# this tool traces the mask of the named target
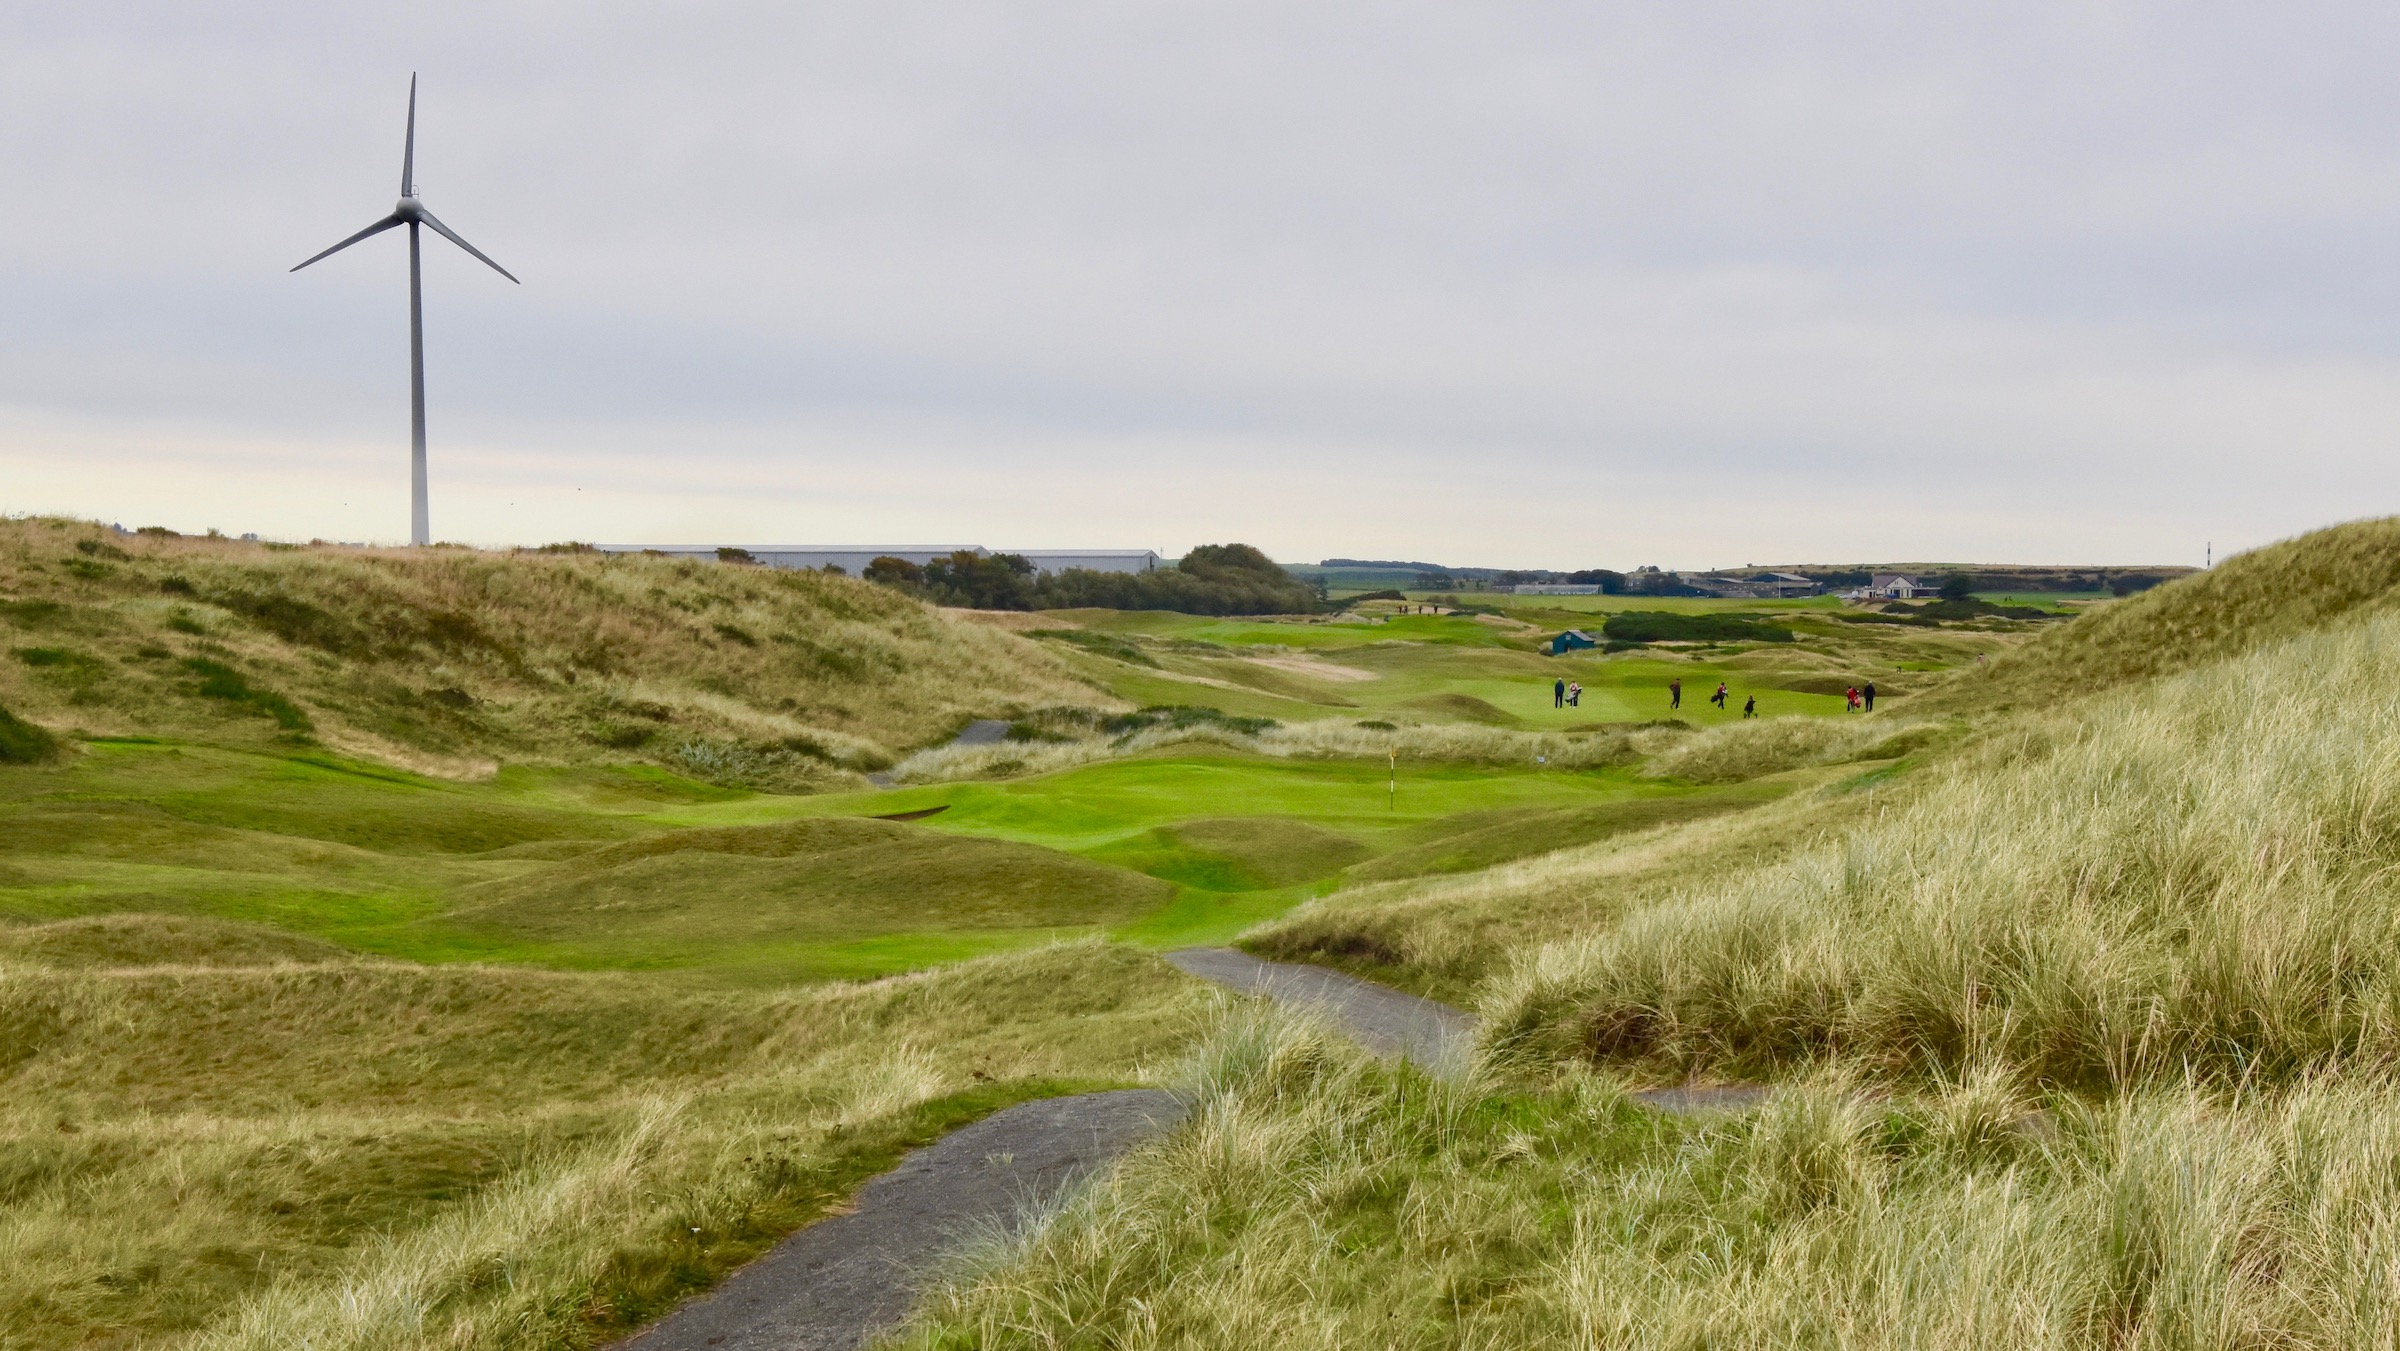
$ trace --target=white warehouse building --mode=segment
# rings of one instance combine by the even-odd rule
[[[1073,568],[1120,573],[1145,572],[1157,569],[1162,561],[1156,551],[1139,549],[1017,549],[995,550],[973,545],[843,546],[751,545],[741,546],[604,544],[595,546],[600,552],[614,554],[658,554],[716,561],[722,547],[736,547],[759,564],[783,568],[821,570],[830,566],[852,576],[861,575],[869,562],[878,557],[895,557],[920,566],[961,551],[981,556],[1007,552],[1025,557],[1040,573],[1053,573]]]

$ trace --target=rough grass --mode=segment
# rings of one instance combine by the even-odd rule
[[[1193,1122],[1168,1142],[1133,1156],[1093,1192],[936,1299],[892,1345],[919,1348],[1516,1347],[1737,1348],[2131,1348],[2384,1346],[2400,1337],[2400,1305],[2388,1278],[2400,1248],[2400,1095],[2379,1079],[2245,1095],[2167,1087],[2095,1107],[2030,1097],[2001,1076],[1980,1072],[1902,1099],[1868,1099],[1835,1077],[1789,1086],[1751,1115],[1675,1121],[1635,1108],[1608,1081],[1582,1076],[1533,1092],[1443,1083],[1366,1062],[1322,1033],[1259,1022],[1229,1028],[1192,1070]]]
[[[1503,817],[1454,839],[1444,834],[1390,855],[1394,867],[1423,875],[1379,881],[1379,860],[1354,871],[1358,882],[1276,918],[1244,935],[1241,946],[1266,957],[1337,965],[1433,997],[1471,1004],[1483,985],[1541,943],[1612,927],[1628,914],[1769,865],[1875,811],[1880,796],[1837,779],[1822,783],[1762,781],[1696,794]],[[1505,850],[1513,856],[1472,871],[1450,872],[1443,864]]]
[[[40,726],[27,722],[5,708],[0,706],[0,764],[34,764],[53,758],[57,751],[57,740]]]
[[[243,929],[199,935],[191,922],[120,918],[5,931],[0,984],[0,1344],[27,1349],[129,1343],[214,1347],[546,1347],[604,1342],[831,1205],[908,1144],[1022,1097],[1139,1078],[1203,1019],[1207,1000],[1152,960],[1097,946],[1046,949],[884,982],[769,995],[703,991],[634,978],[330,960]],[[160,950],[188,945],[208,961],[152,964]]]
[[[263,546],[216,539],[117,536],[87,523],[43,518],[0,520],[0,638],[15,638],[19,659],[0,664],[0,697],[29,721],[54,729],[258,742],[301,737],[404,767],[461,775],[488,774],[495,760],[565,763],[639,760],[724,783],[789,790],[844,782],[947,736],[968,719],[1069,702],[1111,705],[1036,642],[938,612],[887,589],[839,576],[641,557]]]
[[[1774,870],[1631,915],[1612,931],[1540,951],[1494,999],[1505,1053],[1645,1058],[1680,1067],[1752,1071],[1837,1056],[1889,1073],[1942,1072],[1985,1061],[2035,1079],[2116,1088],[2189,1073],[2252,1080],[2400,1061],[2400,927],[2389,889],[2400,854],[2400,743],[2400,616],[2380,614],[2019,726],[1926,788],[1911,804]]]
[[[700,962],[732,955],[761,942],[824,942],[873,935],[989,929],[1085,928],[1130,920],[1166,902],[1173,888],[1158,879],[1031,845],[946,834],[911,825],[853,818],[815,818],[764,826],[678,831],[597,849],[519,880],[489,883],[461,892],[445,926],[515,941],[561,945],[583,961]]]
[[[1940,724],[1877,715],[1842,719],[1784,717],[1745,720],[1712,727],[1669,744],[1647,762],[1646,773],[1705,784],[1733,783],[1815,765],[1898,758],[1936,745],[1949,730]]]
[[[2229,558],[2212,570],[2187,576],[2086,614],[1971,672],[1923,701],[1922,708],[1955,711],[2010,706],[2056,706],[2102,690],[2208,664],[2328,626],[2355,612],[2388,610],[2400,596],[2400,516],[2334,526]]]
[[[1646,753],[1671,744],[1688,729],[1679,724],[1604,727],[1572,734],[1531,732],[1456,723],[1364,726],[1346,722],[1318,721],[1245,732],[1212,722],[1147,730],[1116,738],[1096,737],[1050,744],[1007,743],[985,746],[945,746],[918,753],[891,770],[896,783],[929,783],[1031,776],[1100,762],[1182,749],[1220,748],[1277,758],[1389,760],[1455,765],[1538,766],[1560,770],[1612,768],[1638,762]]]

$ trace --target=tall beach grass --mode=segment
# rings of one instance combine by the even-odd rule
[[[1838,1055],[1891,1073],[1942,1072],[1988,1061],[2049,1082],[2115,1088],[2197,1072],[2233,1081],[2293,1077],[2335,1066],[2385,1066],[2400,1057],[2400,683],[2400,616],[2379,615],[2016,726],[1841,842],[1626,916],[1615,928],[1531,952],[1492,997],[1495,1048],[1506,1057],[1640,1058],[1675,1072],[1763,1072]]]
[[[2399,1337],[2400,1092],[2377,1076],[2258,1092],[2165,1084],[2097,1107],[2037,1099],[1990,1066],[1901,1098],[1869,1098],[1838,1073],[1792,1083],[1750,1115],[1664,1120],[1632,1105],[1609,1080],[1574,1074],[1542,1091],[1496,1094],[1493,1081],[1453,1085],[1369,1062],[1318,1030],[1263,1020],[1231,1028],[1192,1067],[1193,1118],[1178,1136],[1130,1158],[1097,1189],[936,1299],[892,1347],[963,1348],[1471,1347],[1956,1349],[2386,1346]]]

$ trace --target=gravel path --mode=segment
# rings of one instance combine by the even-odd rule
[[[1004,720],[978,719],[970,722],[948,745],[955,746],[981,746],[998,744],[1005,740],[1010,723]],[[874,771],[863,776],[875,787],[892,787],[894,781],[887,771]]]
[[[1010,723],[1004,720],[980,719],[972,721],[956,736],[951,744],[957,746],[978,746],[998,744],[1005,739]]]
[[[1193,948],[1167,952],[1164,959],[1186,973],[1239,990],[1324,1012],[1361,1044],[1378,1054],[1411,1060],[1435,1072],[1453,1076],[1463,1071],[1475,1036],[1476,1020],[1465,1011],[1320,967],[1266,961],[1232,948]]]
[[[1323,968],[1266,961],[1231,948],[1195,948],[1168,952],[1164,959],[1186,973],[1249,993],[1311,1008],[1329,1015],[1352,1037],[1379,1054],[1409,1059],[1450,1078],[1463,1075],[1471,1054],[1478,1021],[1466,1011]],[[1772,1090],[1764,1085],[1694,1085],[1634,1091],[1630,1096],[1654,1111],[1683,1115],[1745,1111],[1762,1103]]]
[[[1184,1107],[1159,1090],[1125,1090],[1030,1102],[1009,1108],[909,1154],[895,1169],[865,1184],[853,1210],[802,1229],[719,1286],[618,1345],[616,1351],[849,1351],[900,1322],[946,1263],[976,1240],[1014,1234],[1032,1214],[1062,1199],[1074,1183],[1182,1119]],[[1194,948],[1165,953],[1165,960],[1188,974],[1249,993],[1322,1011],[1364,1046],[1452,1078],[1465,1073],[1477,1020],[1462,1010],[1323,968],[1265,961],[1231,948]],[[1758,1104],[1769,1090],[1752,1085],[1695,1085],[1633,1094],[1655,1110],[1678,1113],[1742,1111]]]
[[[1006,1109],[910,1154],[894,1169],[865,1185],[852,1211],[804,1228],[703,1296],[617,1346],[626,1351],[848,1351],[901,1321],[923,1289],[962,1248],[978,1239],[1015,1233],[1029,1215],[1061,1199],[1074,1182],[1180,1120],[1183,1109],[1171,1095],[1157,1090],[1125,1090],[1030,1102]]]

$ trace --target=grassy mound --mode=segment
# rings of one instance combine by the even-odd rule
[[[2109,688],[2204,665],[2324,627],[2355,613],[2385,610],[2400,600],[2400,518],[2381,518],[2332,527],[2229,558],[2212,570],[2185,577],[2077,618],[1920,701],[1920,707],[1959,710],[2029,704],[2053,705]],[[2321,685],[2328,698],[2348,692]]]
[[[1371,860],[1348,874],[1353,881],[1370,882],[1476,871],[1518,859],[1599,842],[1621,834],[1743,809],[1780,794],[1788,785],[1766,785],[1762,789],[1635,798],[1580,807],[1467,814],[1441,823],[1424,841]]]
[[[1499,1042],[1511,1055],[1602,1055],[1691,1069],[1750,1072],[1841,1056],[1886,1072],[1960,1073],[1968,1065],[1999,1065],[2028,1078],[2095,1088],[2201,1075],[2268,1079],[2400,1059],[2400,925],[2385,893],[2400,858],[2400,689],[2387,676],[2400,659],[2400,615],[2378,615],[2025,725],[1922,788],[1913,802],[1846,839],[1740,884],[1632,915],[1620,927],[1529,961],[1501,999]]]
[[[1863,760],[1896,758],[1923,749],[1941,739],[1945,730],[1938,724],[1890,721],[1880,717],[1848,719],[1761,718],[1721,724],[1671,744],[1650,761],[1649,773],[1703,785],[1739,782],[1807,766]]]
[[[359,962],[196,968],[49,966],[0,957],[0,1173],[9,1203],[0,1246],[0,1343],[37,1350],[139,1341],[224,1348],[456,1346],[464,1349],[604,1344],[820,1213],[906,1148],[1014,1100],[1127,1078],[1195,1023],[1201,999],[1156,961],[1086,944],[998,958],[931,975],[793,994],[709,993],[628,977]]]
[[[316,741],[408,767],[460,774],[486,772],[495,758],[568,763],[638,759],[717,782],[783,790],[842,781],[946,736],[969,717],[1098,700],[1039,644],[986,626],[962,623],[892,590],[837,576],[659,558],[278,546],[147,535],[125,538],[86,523],[36,518],[0,522],[0,636],[15,639],[0,667],[0,696],[17,709],[103,734],[161,734],[253,743]],[[0,759],[23,733],[13,720],[0,724]]]
[[[0,964],[16,961],[63,967],[120,967],[166,965],[213,966],[253,966],[352,960],[356,955],[338,946],[270,927],[203,918],[150,914],[122,914],[71,919],[0,929]]]
[[[768,939],[818,943],[886,934],[983,929],[1056,929],[1127,921],[1167,900],[1172,887],[1157,879],[1026,844],[949,834],[895,822],[829,816],[768,826],[680,831],[594,850],[520,881],[490,883],[466,891],[448,926],[534,944],[562,944],[585,960],[641,963],[694,960]]]
[[[1211,891],[1232,892],[1279,888],[1328,876],[1368,855],[1369,848],[1349,836],[1286,817],[1200,819],[1157,828],[1094,852],[1091,856],[1179,884]]]
[[[21,719],[4,707],[0,707],[0,764],[34,764],[53,758],[57,749],[56,740],[45,729]]]

